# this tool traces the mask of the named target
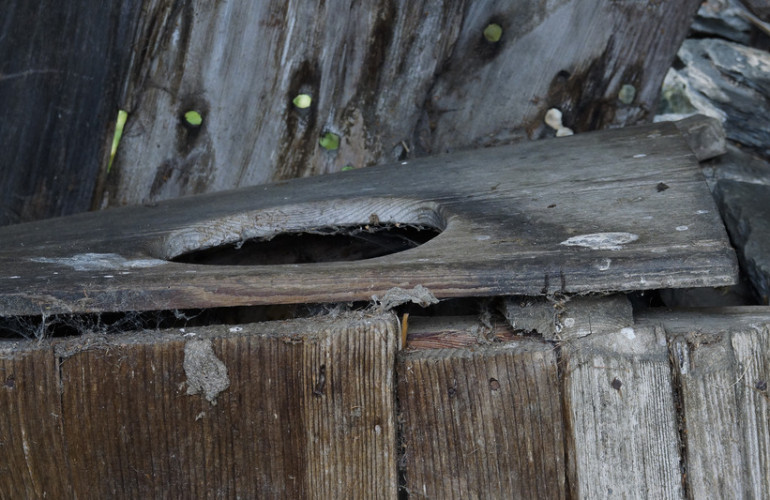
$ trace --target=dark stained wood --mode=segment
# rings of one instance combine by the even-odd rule
[[[71,496],[69,483],[70,471],[69,464],[63,459],[66,453],[66,438],[61,434],[64,416],[60,396],[60,379],[58,362],[50,346],[36,346],[26,342],[17,342],[2,341],[0,345],[0,479],[0,498],[50,498]]]
[[[0,351],[0,397],[4,408],[0,428],[0,470],[3,474],[0,489],[4,497],[149,498],[163,496],[178,498],[396,498],[396,447],[393,368],[398,338],[398,323],[392,315],[303,320],[244,325],[193,328],[109,336],[87,335],[56,342],[29,343],[26,350],[11,346]],[[191,394],[189,388],[196,374],[228,380],[212,394]],[[190,347],[211,344],[207,360],[196,369],[190,361]],[[210,367],[220,363],[225,367],[225,377]]]
[[[142,4],[140,0],[123,1],[118,3],[106,2],[42,0],[34,2],[12,0],[3,2],[0,31],[0,166],[0,225],[15,223],[89,210],[100,169],[106,168],[119,99],[131,50],[135,24]]]
[[[0,229],[0,315],[11,315],[90,311],[143,310],[242,305],[367,300],[394,287],[409,289],[422,284],[438,298],[512,294],[527,295],[729,285],[736,281],[736,259],[696,161],[675,125],[662,123],[635,128],[620,129],[410,161],[405,165],[384,166],[233,191],[4,228]],[[251,239],[268,239],[283,233],[390,225],[433,227],[443,233],[411,250],[366,260],[276,265],[204,265],[168,261],[186,252],[236,244]]]
[[[770,382],[770,308],[762,306],[717,309],[646,313],[638,319],[642,323],[663,326],[670,338],[669,345],[680,398],[688,488],[691,498],[722,497],[761,498],[770,490],[770,400],[768,389]]]
[[[126,134],[107,182],[97,194],[104,206],[134,204],[337,171],[346,166],[361,167],[426,154],[554,135],[542,120],[549,107],[562,108],[566,125],[579,132],[649,120],[663,79],[700,1],[642,3],[599,0],[566,1],[518,0],[514,2],[425,0],[406,2],[383,0],[355,3],[338,0],[319,2],[264,2],[146,0],[134,43],[124,105],[129,113]],[[340,149],[329,152],[320,147],[317,140],[329,130],[341,136]],[[490,22],[503,26],[499,42],[487,42],[481,33]],[[204,123],[198,128],[187,126],[182,115],[192,109],[202,113]],[[291,102],[299,92],[312,95],[311,107],[299,111]],[[635,96],[626,103],[617,97],[623,85],[634,86]]]
[[[552,345],[533,338],[527,338],[511,342],[482,345],[477,342],[474,348],[403,350],[398,357],[398,393],[402,424],[401,453],[407,492],[414,498],[565,498],[567,494],[563,427],[556,354]],[[465,320],[455,321],[454,329],[475,336],[480,325],[472,326]],[[426,319],[419,332],[426,335],[431,330]],[[448,321],[437,324],[437,331],[446,333]]]

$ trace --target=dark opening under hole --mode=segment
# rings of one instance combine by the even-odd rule
[[[193,252],[186,253],[172,259],[175,262],[212,265],[269,265],[356,261],[384,256],[417,247],[438,235],[440,231],[432,227],[408,225],[378,225],[374,226],[359,226],[348,228],[320,228],[310,232],[282,233],[268,240],[262,239],[255,239]]]

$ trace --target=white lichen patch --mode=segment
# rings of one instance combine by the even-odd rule
[[[77,254],[70,257],[51,258],[41,257],[30,258],[34,262],[63,265],[71,268],[77,271],[104,271],[124,269],[147,268],[167,264],[167,261],[149,258],[145,259],[127,259],[118,254],[110,253],[86,253],[82,254]]]
[[[623,245],[638,240],[638,235],[632,233],[618,232],[605,232],[601,233],[594,233],[575,236],[568,239],[559,244],[569,246],[578,246],[588,248],[594,250],[617,250],[621,249]]]

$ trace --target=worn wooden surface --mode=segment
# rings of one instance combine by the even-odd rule
[[[587,337],[570,340],[561,345],[561,356],[567,436],[567,448],[569,481],[574,498],[683,498],[684,492],[680,462],[678,425],[665,334],[662,329],[635,325],[632,316],[627,315],[627,326],[620,328],[612,322],[593,320],[593,332]],[[608,310],[610,318],[617,318],[617,311]]]
[[[735,257],[695,159],[674,124],[663,123],[409,161],[408,165],[384,166],[142,206],[0,228],[0,315],[93,311],[167,309],[240,305],[368,300],[394,287],[409,288],[422,284],[438,297],[516,294],[525,295],[727,285],[736,280]],[[260,266],[258,249],[248,265],[207,265],[168,261],[193,250],[231,247],[231,264],[238,264],[240,243],[252,239],[270,239],[282,233],[309,231],[352,231],[389,225],[431,227],[443,232],[423,245],[400,253],[365,260]]]
[[[183,498],[231,497],[250,498],[395,498],[397,486],[393,366],[399,325],[392,316],[378,316],[197,328],[111,336],[90,335],[53,342],[6,343],[0,347],[0,403],[3,409],[0,424],[0,495],[4,498],[152,498],[161,495]],[[201,394],[190,394],[197,381],[204,386]]]
[[[516,1],[504,5],[494,1],[458,2],[431,0],[404,3],[379,0],[352,4],[339,0],[317,3],[272,1],[259,3],[147,0],[137,29],[122,108],[129,112],[126,132],[113,168],[97,195],[103,205],[133,204],[336,171],[347,165],[361,167],[426,154],[554,135],[542,120],[548,108],[562,108],[567,126],[579,132],[649,120],[663,79],[700,1],[640,3],[602,0]],[[318,138],[329,130],[342,137],[339,150],[329,153],[318,146]],[[489,23],[498,23],[504,31],[499,42],[487,42],[481,33]],[[312,95],[312,105],[303,111],[294,107],[291,100],[300,92]],[[188,127],[182,116],[191,109],[204,115],[201,127]],[[623,84],[633,86],[636,94],[625,104],[617,97]]]
[[[770,490],[770,401],[768,390],[770,375],[770,307],[737,307],[705,311],[700,310],[646,314],[640,318],[640,322],[663,325],[671,339],[670,343],[671,357],[680,392],[684,442],[688,491],[692,498],[764,498]]]
[[[43,0],[39,1],[5,0],[0,7],[3,21],[0,25],[0,174],[0,226],[89,210],[100,170],[106,167],[122,82],[126,75],[134,32],[133,27],[140,12],[141,1],[104,2]]]
[[[410,349],[398,355],[398,390],[402,428],[401,449],[406,491],[414,498],[566,498],[567,491],[565,468],[564,437],[556,355],[552,345],[533,338],[523,338],[503,343],[480,345],[478,336],[474,348],[414,349],[415,345],[410,341]],[[410,338],[444,334],[448,345],[453,345],[447,328],[449,323],[456,334],[484,335],[479,323],[459,318],[452,322],[445,321],[444,326],[428,320],[410,327]]]

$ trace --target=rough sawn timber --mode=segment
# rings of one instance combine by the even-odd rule
[[[390,314],[250,324],[138,332],[109,336],[90,334],[62,340],[0,343],[0,447],[0,496],[4,498],[156,498],[161,492],[172,498],[397,498],[396,433],[393,369],[400,325]],[[219,379],[213,391],[192,394],[200,381]]]
[[[768,390],[770,379],[770,307],[736,307],[720,309],[646,313],[638,319],[642,324],[663,326],[668,334],[672,362],[680,394],[685,456],[685,467],[689,494],[694,498],[763,498],[770,489],[770,398]]]
[[[398,391],[402,428],[401,449],[406,491],[414,498],[471,499],[502,498],[567,498],[567,491],[563,424],[556,351],[551,344],[535,338],[519,338],[501,343],[478,343],[486,334],[476,318],[443,318],[444,331],[434,319],[417,322],[410,328],[409,349],[398,355]],[[442,336],[434,345],[452,345],[455,336],[477,336],[473,344],[458,348],[415,349],[414,339],[425,346],[422,336]]]
[[[230,191],[0,228],[0,315],[172,309],[243,305],[368,300],[394,287],[407,289],[423,284],[437,297],[570,293],[730,285],[737,279],[735,256],[693,154],[674,123],[661,123],[413,160],[407,165],[383,166]],[[170,260],[191,251],[234,246],[251,239],[270,239],[282,233],[374,227],[389,225],[432,227],[443,232],[421,246],[399,253],[358,261],[271,265],[238,265],[236,252],[232,261],[209,266]]]
[[[635,325],[629,307],[600,299],[598,303],[606,305],[608,321],[601,318],[602,314],[595,310],[592,317],[575,319],[591,326],[593,333],[581,338],[566,337],[561,342],[561,356],[567,439],[568,474],[573,498],[632,498],[679,499],[684,497],[683,482],[680,470],[679,433],[665,333],[661,328]],[[628,311],[626,327],[617,326],[618,309]]]

